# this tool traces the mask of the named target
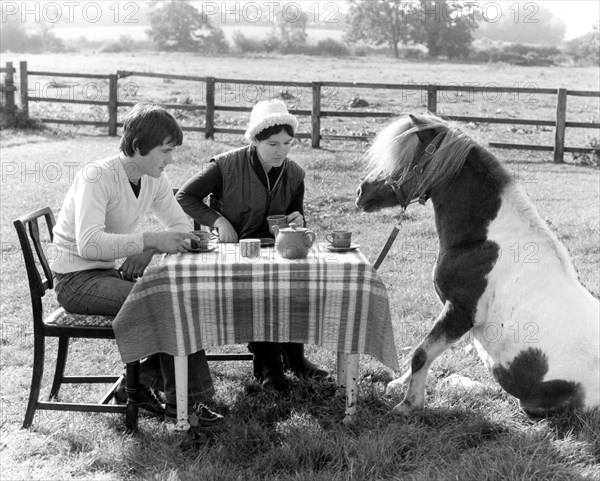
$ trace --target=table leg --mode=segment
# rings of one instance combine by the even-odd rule
[[[346,378],[346,372],[347,354],[343,352],[337,352],[337,381],[338,389],[345,389],[347,383]]]
[[[353,423],[356,412],[358,399],[358,384],[359,362],[359,354],[347,354],[345,364],[346,372],[346,403],[345,418],[343,422],[347,425]],[[340,368],[338,365],[338,372]]]
[[[187,356],[175,356],[174,358],[176,387],[177,409],[177,422],[174,428],[174,431],[188,431],[190,427],[188,412],[188,360]]]

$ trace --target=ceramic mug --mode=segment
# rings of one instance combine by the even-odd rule
[[[332,247],[337,248],[350,248],[351,244],[352,231],[337,230],[331,233],[326,235],[327,241],[331,243]]]
[[[260,257],[261,253],[260,249],[261,249],[261,239],[243,239],[239,241],[240,248],[240,252],[241,256],[245,258],[254,259]]]
[[[210,237],[211,236],[210,232],[206,231],[195,230],[195,231],[190,232],[200,239],[196,241],[192,239],[190,243],[192,249],[199,249],[204,250],[208,249],[209,245]]]
[[[282,228],[288,227],[287,216],[282,214],[283,215],[272,215],[267,217],[268,227],[269,225],[269,232],[273,234],[274,234],[273,229],[273,225],[277,225],[281,231]]]

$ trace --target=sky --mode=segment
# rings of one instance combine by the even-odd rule
[[[565,40],[569,40],[585,33],[591,30],[593,24],[600,20],[600,4],[597,0],[563,1],[554,0],[552,1],[540,1],[534,2],[549,9],[558,17],[562,18],[565,22],[567,26],[567,31],[565,36]],[[519,2],[524,5],[528,2]]]

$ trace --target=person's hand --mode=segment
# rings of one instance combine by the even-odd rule
[[[148,250],[141,253],[128,256],[118,270],[121,272],[123,279],[133,281],[142,276],[145,269],[151,261],[155,251],[151,250]]]
[[[295,223],[300,227],[304,227],[304,219],[302,215],[297,211],[295,211],[288,215],[287,216],[287,221],[288,225],[291,223]]]
[[[215,221],[214,226],[218,229],[219,237],[220,242],[229,243],[233,243],[238,241],[238,237],[237,233],[231,224],[226,218],[221,216]]]
[[[186,252],[190,247],[189,239],[192,239],[198,241],[198,237],[189,232],[182,232],[170,230],[169,231],[145,233],[143,237],[145,250],[155,249],[159,252],[171,254],[182,252]]]

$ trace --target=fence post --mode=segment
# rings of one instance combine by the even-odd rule
[[[118,105],[117,98],[118,93],[117,76],[116,74],[109,74],[109,98],[108,103],[109,117],[108,124],[109,136],[117,136],[117,109]]]
[[[317,82],[313,82],[312,89],[312,100],[311,123],[311,134],[312,148],[320,148],[320,123],[321,101],[321,83]]]
[[[437,86],[427,84],[427,108],[430,113],[436,114],[437,110]]]
[[[5,88],[5,98],[7,110],[10,116],[15,113],[15,98],[14,93],[15,89],[14,84],[13,65],[11,61],[6,63]]]
[[[27,61],[20,61],[20,85],[21,107],[21,111],[25,118],[29,118],[28,103],[28,78]]]
[[[558,88],[558,94],[556,116],[556,125],[554,151],[554,163],[564,163],[564,148],[566,124],[566,113],[567,93],[567,89],[563,88]]]
[[[207,78],[206,93],[206,108],[205,131],[205,139],[214,139],[214,126],[215,104],[215,79],[216,78],[212,77]]]

